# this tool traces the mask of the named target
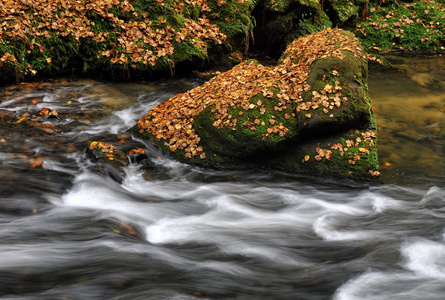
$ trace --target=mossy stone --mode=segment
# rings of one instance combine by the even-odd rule
[[[163,149],[181,161],[203,166],[225,167],[250,163],[259,163],[292,171],[332,177],[374,181],[378,178],[377,143],[377,134],[367,90],[367,65],[366,54],[353,34],[338,29],[329,30],[301,38],[290,44],[276,67],[264,66],[255,61],[244,62],[230,70],[216,76],[201,86],[172,98],[149,111],[146,116],[138,121],[138,127],[134,130],[136,134],[154,139]]]

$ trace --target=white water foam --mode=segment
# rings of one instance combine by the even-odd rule
[[[444,207],[445,205],[445,190],[440,188],[436,186],[433,186],[429,188],[429,189],[422,198],[420,202],[419,201],[419,206],[424,206],[422,207],[429,206],[436,206],[440,208]]]
[[[445,291],[445,245],[434,241],[419,238],[414,241],[408,242],[403,245],[400,250],[404,261],[403,265],[407,271],[389,272],[377,272],[369,271],[352,279],[340,287],[336,292],[334,296],[334,300],[355,300],[406,299],[410,300],[425,299],[437,300],[442,299]]]
[[[151,203],[148,205],[144,202],[134,201],[132,195],[127,193],[121,186],[114,181],[108,178],[104,178],[88,172],[84,172],[76,178],[74,186],[64,195],[60,199],[54,198],[50,199],[51,202],[59,206],[68,206],[80,208],[85,208],[102,213],[105,218],[116,218],[125,222],[136,222],[141,221],[145,225],[161,218],[168,214],[173,215],[179,215],[179,212],[175,213],[170,209],[161,203]]]
[[[444,282],[436,280],[418,278],[418,277],[411,273],[395,272],[367,272],[343,284],[335,293],[333,299],[336,300],[381,300],[385,299],[398,300],[417,300],[421,299],[436,300],[442,300],[444,296]]]
[[[314,230],[317,235],[328,241],[336,241],[355,240],[359,240],[372,239],[381,237],[381,232],[372,230],[337,230],[335,226],[339,226],[338,221],[342,219],[342,215],[324,215],[316,220],[314,224]]]
[[[99,134],[105,132],[116,134],[124,132],[136,124],[138,119],[139,119],[150,109],[160,103],[159,101],[154,101],[148,104],[143,102],[112,112],[110,116],[104,118],[99,120],[95,120],[95,124],[88,127],[88,129],[83,130],[79,133],[84,134]]]
[[[389,210],[403,211],[406,210],[407,205],[405,201],[399,200],[389,197],[381,195],[375,194],[369,192],[369,196],[372,200],[372,204],[373,210],[377,213],[381,213],[385,212]]]
[[[401,251],[406,260],[405,265],[406,268],[420,275],[421,275],[438,279],[445,280],[445,246],[444,244],[428,240],[421,239],[407,244],[403,246]]]
[[[64,164],[60,162],[48,159],[44,159],[42,164],[42,168],[49,170],[57,171],[67,173],[73,175],[77,174],[78,172],[78,170],[72,169],[70,169],[64,166]]]
[[[239,265],[235,262],[229,261],[222,262],[222,261],[211,260],[201,261],[199,256],[197,257],[199,260],[188,258],[182,255],[178,255],[178,253],[171,249],[158,247],[154,245],[141,243],[137,244],[133,243],[126,243],[122,241],[117,242],[113,241],[105,241],[100,243],[100,245],[108,247],[114,252],[126,254],[130,253],[143,254],[148,254],[158,261],[166,262],[172,266],[182,269],[193,270],[199,271],[203,269],[210,269],[217,270],[220,272],[232,275],[241,276],[250,276],[254,273],[246,268]]]

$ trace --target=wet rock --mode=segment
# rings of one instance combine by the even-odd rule
[[[39,111],[39,115],[46,119],[56,119],[60,121],[61,119],[59,116],[58,112],[54,109],[49,109],[51,108],[44,107]]]
[[[129,163],[123,151],[117,150],[113,145],[104,143],[103,142],[93,141],[88,147],[86,152],[89,157],[93,160],[98,162],[96,169],[102,173],[104,173],[108,175],[116,181],[120,183],[122,182],[125,174],[124,169]]]
[[[289,45],[276,66],[264,66],[255,61],[245,62],[224,73],[219,74],[201,86],[172,98],[149,111],[132,130],[136,135],[152,140],[181,161],[206,166],[231,166],[246,162],[260,163],[265,166],[282,168],[292,171],[341,178],[373,181],[379,175],[377,155],[377,132],[366,87],[367,79],[367,61],[366,54],[358,41],[351,33],[335,28],[300,38]]]
[[[145,150],[139,147],[132,147],[128,144],[125,150],[120,150],[111,144],[106,143],[99,141],[92,141],[89,145],[86,150],[88,157],[97,163],[92,169],[109,176],[117,182],[122,183],[125,175],[125,168],[131,163],[139,162],[139,163],[148,158],[145,152]]]

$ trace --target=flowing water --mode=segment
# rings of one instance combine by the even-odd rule
[[[0,127],[0,299],[388,299],[442,299],[445,292],[445,88],[444,57],[419,59],[406,58],[397,65],[398,70],[370,71],[369,88],[379,123],[379,143],[381,167],[385,184],[372,187],[346,187],[326,180],[258,169],[223,171],[200,169],[169,160],[146,144],[151,163],[147,165],[132,164],[125,169],[126,175],[122,184],[99,172],[84,152],[90,141],[125,139],[125,133],[147,110],[174,95],[199,84],[197,80],[185,79],[143,84],[108,84],[91,81],[62,81],[8,88],[1,92],[0,112],[8,112],[19,117],[26,113],[34,114],[44,107],[57,110],[61,120],[53,119],[44,120],[45,130],[22,129],[17,119],[15,129]]]

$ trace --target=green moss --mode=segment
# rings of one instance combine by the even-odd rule
[[[369,16],[367,20],[357,25],[355,32],[360,39],[362,43],[369,52],[380,53],[396,52],[409,53],[445,53],[445,24],[444,20],[445,10],[445,3],[441,2],[426,0],[428,1],[415,1],[408,3],[404,2],[400,3],[393,1],[384,2],[372,1],[369,8]]]
[[[254,7],[254,1],[245,1],[244,3],[240,3],[235,0],[228,0],[225,5],[218,6],[217,1],[210,1],[209,4],[211,11],[208,15],[209,19],[220,28],[220,30],[228,37],[225,43],[225,47],[231,52],[238,51],[244,52],[248,51],[248,41],[253,29],[255,25],[255,20],[251,17],[251,13]],[[214,46],[210,51],[213,51]]]
[[[373,183],[381,183],[378,171],[379,167],[377,149],[377,127],[374,115],[373,114],[371,120],[367,128],[358,130],[346,130],[342,133],[334,134],[328,136],[309,139],[300,142],[283,153],[278,160],[274,159],[267,164],[293,172],[302,172],[313,175],[339,179],[349,179],[353,181]],[[328,158],[324,153],[321,157],[319,154],[327,150],[332,151]],[[367,132],[372,133],[372,137],[365,139]],[[342,145],[340,149],[336,149],[338,145]],[[349,145],[353,142],[353,146]]]
[[[207,56],[207,49],[198,47],[192,43],[184,41],[179,43],[178,43],[174,41],[173,44],[175,48],[175,52],[171,55],[170,59],[175,62],[178,63],[185,61],[194,61],[201,62],[201,63],[206,60]]]
[[[300,6],[305,6],[316,10],[320,10],[321,8],[319,1],[315,0],[278,0],[274,1],[269,1],[267,4],[267,8],[272,11],[274,11],[278,13],[283,13],[287,12],[293,8],[293,7]]]
[[[4,41],[4,43],[0,43],[0,58],[8,54],[12,55],[17,59],[14,61],[8,60],[0,63],[1,68],[0,77],[1,82],[5,83],[18,82],[21,77],[27,72],[26,63],[25,56],[26,58],[26,46],[23,42],[17,41]]]
[[[133,11],[126,11],[117,5],[106,11],[125,23],[126,28],[142,21],[149,26],[147,20],[153,21],[153,29],[165,29],[169,26],[178,32],[184,27],[187,19],[192,20],[199,24],[202,17],[208,16],[213,23],[217,23],[228,37],[226,42],[221,45],[210,38],[203,37],[198,34],[187,38],[183,41],[177,42],[174,37],[170,40],[174,48],[173,55],[169,54],[170,49],[166,44],[166,53],[154,64],[150,61],[139,61],[111,63],[114,58],[125,57],[131,61],[133,50],[124,49],[125,45],[120,42],[120,35],[126,30],[110,18],[105,18],[92,9],[86,12],[85,16],[90,23],[84,26],[99,36],[105,37],[104,42],[97,42],[90,38],[76,37],[72,34],[55,30],[49,25],[51,17],[43,23],[41,11],[34,15],[33,11],[37,11],[26,4],[22,4],[32,26],[41,30],[39,34],[28,33],[23,39],[17,38],[8,39],[9,35],[4,34],[0,43],[0,54],[10,53],[15,56],[16,61],[7,62],[0,67],[5,78],[28,75],[46,76],[63,72],[90,74],[96,72],[113,75],[121,73],[120,78],[130,76],[130,71],[134,74],[160,72],[173,74],[176,66],[184,62],[190,62],[181,65],[188,69],[190,65],[197,67],[212,60],[216,60],[237,49],[246,49],[246,39],[251,33],[253,26],[253,21],[250,15],[254,4],[252,0],[241,3],[235,0],[219,7],[215,0],[207,4],[213,8],[210,12],[206,10],[201,11],[201,6],[192,2],[188,3],[179,1],[165,1],[161,3],[139,0],[131,0]],[[60,5],[54,7],[53,15],[61,17],[64,8]],[[156,46],[145,44],[142,50],[153,51],[157,60]],[[143,38],[134,41],[136,45],[142,46]],[[161,16],[165,19],[166,23],[158,23]],[[108,54],[102,55],[99,51],[112,51]],[[181,5],[180,11],[177,5]],[[136,50],[140,53],[141,49]]]
[[[235,125],[231,124],[220,128],[214,127],[215,120],[215,111],[214,106],[209,106],[194,119],[194,128],[201,139],[201,144],[205,153],[212,153],[208,157],[216,156],[222,159],[232,160],[235,159],[253,160],[267,153],[279,151],[286,147],[286,145],[296,137],[300,131],[298,119],[294,112],[295,110],[295,105],[290,105],[284,109],[277,109],[278,99],[276,95],[280,91],[276,88],[271,87],[270,90],[274,93],[273,97],[269,98],[264,97],[261,93],[254,96],[249,99],[251,106],[248,110],[237,105],[230,107],[227,112],[230,116],[227,120],[232,122],[236,121]]]
[[[369,0],[326,0],[325,3],[325,11],[330,17],[335,26],[342,26],[346,24],[346,23],[350,23],[356,21],[363,10],[365,6]]]
[[[352,52],[344,51],[345,59],[331,57],[316,60],[312,65],[307,82],[312,88],[303,94],[303,98],[307,103],[312,101],[314,91],[320,94],[328,84],[333,87],[338,85],[342,90],[326,95],[332,97],[337,95],[342,100],[340,108],[335,106],[331,110],[320,105],[317,109],[303,110],[299,112],[300,119],[304,120],[305,124],[303,134],[309,135],[316,134],[321,131],[325,131],[327,126],[332,131],[342,130],[354,123],[358,125],[362,124],[364,126],[369,123],[371,108],[370,102],[367,96],[366,86],[367,78],[367,62],[365,58],[356,58]],[[304,116],[309,113],[310,119]],[[336,75],[333,74],[333,70],[337,71]],[[348,101],[343,101],[344,97]],[[323,124],[320,128],[320,124]],[[330,124],[330,126],[325,125]]]
[[[273,127],[268,120],[273,117],[269,114],[260,115],[259,111],[252,110],[246,111],[234,108],[229,113],[235,114],[238,110],[245,113],[241,116],[237,116],[237,122],[236,126],[228,126],[219,129],[213,126],[214,117],[210,107],[199,114],[195,121],[194,128],[201,138],[201,143],[205,152],[215,154],[220,157],[233,160],[234,158],[251,160],[256,158],[267,152],[273,151],[277,151],[284,146],[280,143],[286,143],[291,139],[291,135],[295,136],[298,132],[297,119],[293,118],[286,121],[279,113],[275,115],[276,124],[282,124],[284,128],[290,128],[289,132],[285,135],[281,136],[278,134],[268,134],[267,129]],[[243,125],[248,121],[252,126]],[[255,124],[255,120],[258,120],[258,125]],[[258,100],[261,97],[253,97]]]
[[[154,1],[138,0],[133,0],[135,1],[131,1],[133,7],[136,13],[138,13],[141,17],[143,14],[147,14],[151,16],[156,16],[163,15],[165,12],[165,8],[161,7],[163,6],[157,5]]]

